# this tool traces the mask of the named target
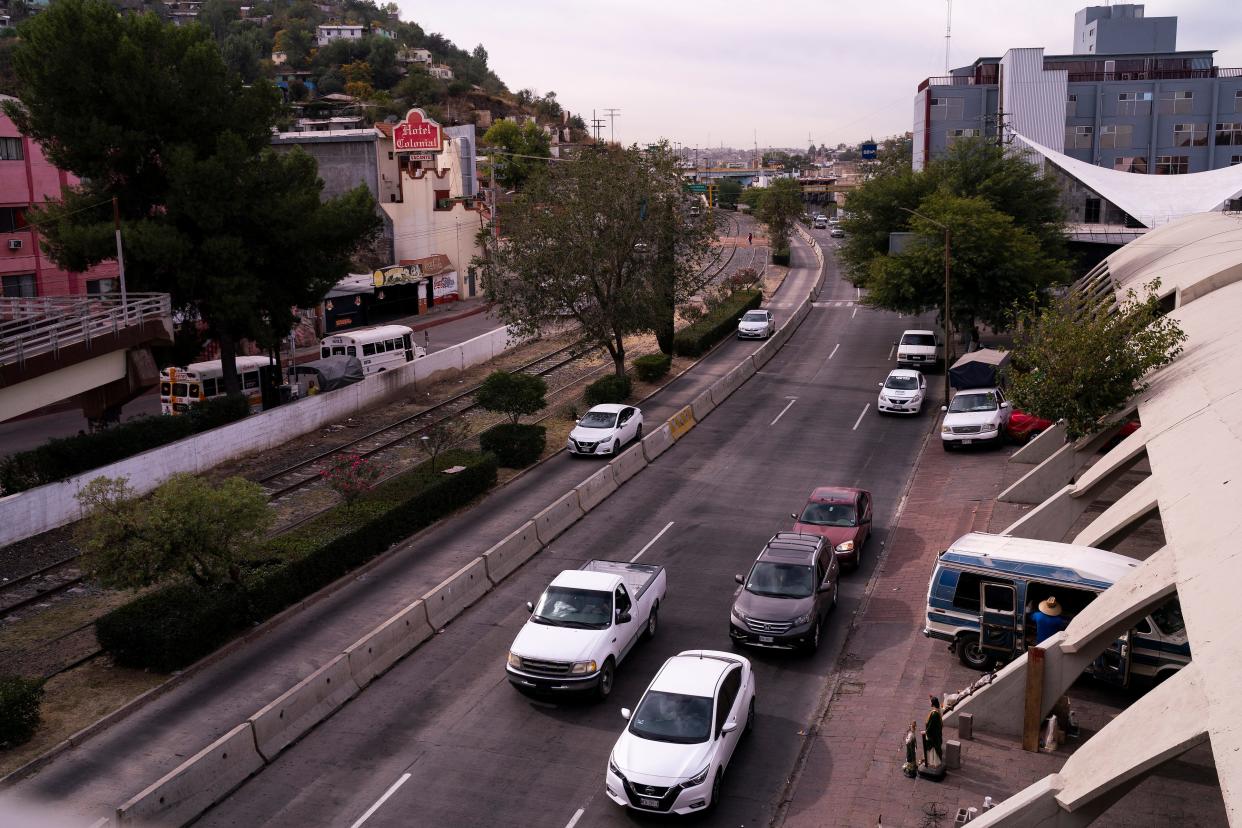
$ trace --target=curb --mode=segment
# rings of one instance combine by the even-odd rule
[[[447,314],[442,317],[420,323],[415,323],[408,326],[414,332],[419,332],[444,324],[473,316],[491,309],[494,303],[489,301],[474,308],[452,314]]]

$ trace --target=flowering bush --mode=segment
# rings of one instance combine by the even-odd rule
[[[384,473],[384,468],[378,463],[358,454],[347,454],[336,457],[321,474],[331,488],[339,494],[347,504],[353,503],[359,496],[370,490]]]

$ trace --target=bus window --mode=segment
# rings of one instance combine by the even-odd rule
[[[171,384],[167,382],[163,382],[160,387],[161,389],[160,394],[165,397],[170,396]]]
[[[363,345],[363,356],[373,356],[375,353],[375,344],[369,343]]]
[[[347,346],[346,351],[347,355],[353,357],[357,357],[357,351],[355,346]]]
[[[205,379],[203,382],[204,396],[207,398],[211,398],[217,395],[217,379]],[[221,386],[220,390],[223,390]]]
[[[328,358],[331,354],[331,350],[327,347],[321,347],[321,358]]]
[[[178,397],[183,397],[187,396],[187,383],[173,383],[173,396]]]
[[[200,388],[198,383],[190,383],[188,391],[188,396],[192,398],[198,398],[200,394]]]
[[[392,351],[399,350],[400,348],[397,340],[386,340],[387,351]]]
[[[332,349],[332,355],[345,355],[345,350],[343,346],[334,346]]]
[[[260,384],[259,372],[255,371],[251,371],[242,375],[243,385],[241,386],[245,389],[255,389],[259,388]]]

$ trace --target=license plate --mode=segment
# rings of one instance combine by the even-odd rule
[[[772,636],[759,636],[760,643],[773,643],[774,639]]]
[[[660,803],[658,799],[646,798],[640,797],[640,804],[642,807],[655,808],[659,807]]]
[[[972,443],[972,439],[964,439],[960,442],[964,445],[969,445]]]

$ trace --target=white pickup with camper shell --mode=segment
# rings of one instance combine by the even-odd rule
[[[537,602],[526,604],[532,614],[510,648],[506,671],[510,682],[519,690],[527,693],[589,691],[602,700],[611,693],[615,670],[640,639],[653,637],[658,626],[658,613],[666,593],[667,577],[662,566],[592,559],[577,570],[565,570],[555,577]]]

